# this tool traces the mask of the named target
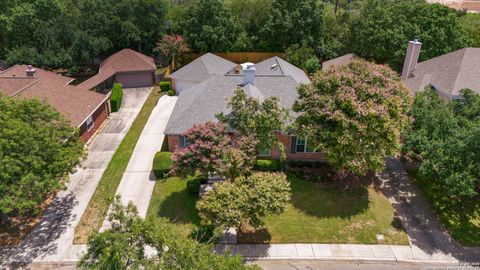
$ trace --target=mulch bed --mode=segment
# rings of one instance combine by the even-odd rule
[[[24,238],[29,232],[31,232],[40,221],[42,217],[44,212],[53,201],[56,195],[51,195],[39,206],[40,210],[40,214],[36,215],[19,216],[9,217],[10,224],[6,227],[0,226],[0,246],[9,246],[18,245]]]

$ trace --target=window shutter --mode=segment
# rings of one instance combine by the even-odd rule
[[[291,153],[296,153],[296,141],[297,137],[296,136],[292,136],[291,139]]]

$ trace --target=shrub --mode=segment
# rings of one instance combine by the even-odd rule
[[[168,81],[163,81],[159,82],[159,84],[161,91],[166,92],[166,91],[170,91],[171,89],[171,83]]]
[[[309,58],[305,61],[304,66],[307,71],[309,74],[313,74],[320,69],[320,63],[318,58],[316,57],[312,57],[310,58]]]
[[[172,90],[168,90],[167,94],[169,95],[167,96],[175,96],[176,94],[175,90],[171,89]]]
[[[166,173],[168,173],[173,163],[172,158],[172,153],[170,152],[157,152],[154,159],[153,164],[153,172],[155,176],[159,179],[160,178],[164,178]]]
[[[122,84],[118,83],[115,83],[112,89],[111,100],[111,106],[112,112],[117,112],[120,108],[122,103],[123,95],[123,91]]]
[[[284,163],[279,160],[258,160],[255,162],[254,169],[254,170],[263,171],[279,171],[283,170],[285,166]]]

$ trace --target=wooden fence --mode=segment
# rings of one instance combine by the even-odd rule
[[[233,62],[239,64],[247,62],[250,62],[257,63],[262,61],[276,56],[280,57],[284,57],[285,53],[283,52],[227,52],[229,53],[223,52],[219,52],[217,53],[213,53],[216,55]],[[192,61],[204,54],[194,53],[192,53],[191,57],[191,61]]]

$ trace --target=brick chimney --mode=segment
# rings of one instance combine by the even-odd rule
[[[419,41],[416,37],[413,41],[409,41],[406,55],[402,71],[401,78],[402,79],[404,80],[410,77],[418,62],[418,60],[421,48],[422,43],[420,42]]]
[[[27,69],[26,70],[26,75],[29,77],[34,77],[36,73],[36,69],[31,66],[33,65],[28,65]]]
[[[243,63],[245,64],[241,64],[243,69],[244,82],[242,83],[245,85],[249,84],[254,85],[255,75],[255,64],[251,63]]]

